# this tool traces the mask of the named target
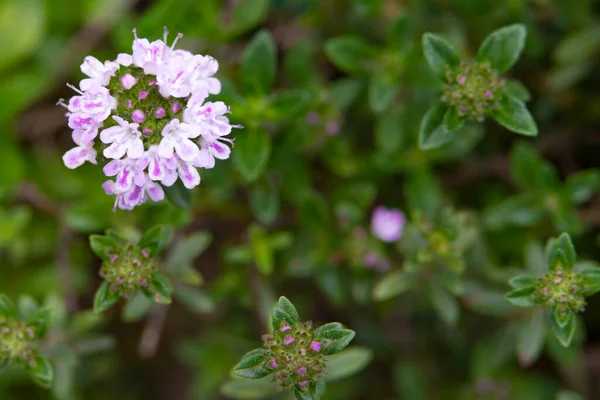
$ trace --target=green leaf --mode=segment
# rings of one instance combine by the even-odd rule
[[[265,30],[260,30],[253,38],[247,46],[241,57],[241,73],[244,90],[247,95],[266,95],[271,89],[273,85],[276,73],[277,63],[277,51],[275,43],[270,33]]]
[[[564,390],[560,392],[559,392],[555,400],[585,400],[585,398],[577,393],[573,391],[568,390]]]
[[[260,226],[254,224],[249,229],[250,242],[254,261],[260,273],[264,275],[271,275],[274,268],[274,255],[266,233]]]
[[[510,69],[519,59],[525,45],[525,41],[527,33],[525,26],[521,24],[515,24],[497,30],[489,35],[483,42],[478,50],[477,59],[482,62],[489,61],[492,67],[502,73]]]
[[[93,309],[95,313],[101,313],[116,304],[120,300],[120,296],[118,292],[112,291],[108,282],[104,282],[98,289],[95,294],[94,300]]]
[[[561,328],[562,328],[566,327],[569,322],[571,318],[571,312],[561,312],[555,309],[552,314],[556,324]]]
[[[33,312],[27,319],[27,323],[31,325],[35,328],[35,333],[37,338],[42,338],[46,333],[51,323],[53,312],[53,310],[47,307],[42,307]]]
[[[162,304],[170,304],[172,300],[171,299],[171,295],[173,291],[173,287],[171,282],[165,274],[159,271],[153,271],[150,277],[150,285],[154,288],[155,292],[155,302]]]
[[[596,169],[592,170],[580,171],[569,176],[566,181],[566,191],[574,204],[580,204],[587,201],[597,192],[600,187],[600,172]]]
[[[351,36],[342,36],[326,40],[324,49],[327,56],[334,65],[343,71],[352,73],[355,72],[364,72],[372,68],[373,63],[377,55],[378,49],[360,38]]]
[[[237,4],[233,9],[233,22],[230,31],[232,34],[237,35],[253,28],[261,23],[267,16],[270,3],[270,0],[246,0]]]
[[[237,169],[248,182],[254,181],[261,176],[266,167],[270,157],[271,149],[271,138],[265,131],[260,130],[256,131],[250,131],[244,134],[236,136],[236,145],[233,157],[233,161]]]
[[[514,290],[510,292],[505,295],[506,300],[511,304],[517,307],[526,308],[534,307],[537,305],[532,295],[535,290],[535,286],[527,286],[519,289]]]
[[[456,131],[460,129],[464,126],[465,122],[465,117],[458,114],[455,108],[449,108],[445,113],[443,119],[443,125],[445,129],[449,132]]]
[[[250,206],[257,219],[262,223],[268,225],[273,223],[279,215],[280,205],[280,194],[277,186],[270,182],[264,182],[264,183],[253,185],[249,193]]]
[[[368,89],[368,101],[372,111],[376,113],[381,113],[389,108],[400,88],[400,84],[395,80],[383,74],[372,74]]]
[[[510,169],[512,178],[524,189],[531,190],[541,188],[542,184],[541,180],[543,175],[542,168],[543,170],[544,161],[531,145],[522,141],[520,141],[513,146],[510,152],[509,157]]]
[[[373,298],[378,301],[382,301],[390,299],[399,295],[409,289],[414,280],[412,276],[404,271],[393,271],[385,276],[384,278],[375,285],[373,292]]]
[[[499,204],[494,205],[484,212],[484,222],[486,226],[493,230],[512,225],[519,226],[530,226],[534,225],[542,219],[544,215],[543,206],[535,195],[526,194],[507,198]]]
[[[419,148],[423,150],[431,150],[439,147],[451,141],[455,137],[454,133],[457,131],[448,131],[443,122],[447,109],[443,104],[439,103],[428,110],[424,116],[421,123],[419,133]]]
[[[589,28],[584,29],[574,34],[567,36],[558,43],[554,49],[553,58],[557,64],[570,65],[582,63],[586,61],[591,57],[600,49],[600,28],[596,25],[590,24]]]
[[[429,296],[431,304],[443,321],[453,326],[458,320],[460,312],[460,309],[456,299],[446,290],[440,284],[434,284],[430,286]]]
[[[507,96],[500,100],[499,107],[492,111],[492,117],[500,124],[512,132],[527,136],[538,136],[538,129],[534,119],[527,109],[525,103],[513,97]]]
[[[13,317],[17,316],[17,309],[15,305],[10,298],[6,295],[2,293],[0,293],[0,315],[2,315],[8,317]]]
[[[553,316],[550,316],[549,318],[551,322],[552,330],[555,336],[561,344],[562,346],[566,347],[570,346],[575,333],[576,325],[576,315],[573,313],[568,313],[568,319],[567,323],[563,326],[559,325]]]
[[[186,188],[181,180],[178,179],[173,185],[169,186],[163,186],[163,190],[167,199],[174,205],[179,208],[186,211],[190,210],[192,207],[193,198],[193,194],[192,190]]]
[[[600,268],[596,266],[592,268],[585,268],[580,272],[582,276],[585,287],[585,295],[590,296],[600,291]],[[576,268],[579,269],[579,267]]]
[[[294,305],[285,297],[281,296],[277,304],[272,311],[272,322],[273,330],[277,331],[280,330],[283,321],[292,326],[297,324],[299,320],[299,316],[297,311]]]
[[[322,395],[324,391],[324,385],[322,381],[315,382],[311,381],[308,386],[303,388],[298,385],[294,385],[294,395],[297,400],[320,400]]]
[[[34,382],[42,387],[47,388],[51,388],[54,378],[54,371],[52,366],[46,358],[40,355],[35,357],[33,365],[27,363],[27,369],[30,376]]]
[[[531,100],[531,94],[528,88],[524,84],[517,80],[512,79],[508,79],[504,87],[504,92],[510,97],[512,97],[524,102],[527,102]]]
[[[545,334],[544,316],[543,312],[536,312],[531,314],[520,323],[516,346],[517,354],[520,363],[523,367],[527,367],[537,360],[541,352],[543,346]]]
[[[534,286],[537,282],[537,277],[536,277],[532,275],[528,275],[522,274],[524,275],[518,275],[514,277],[509,280],[509,284],[512,288],[517,289],[521,289],[527,287]]]
[[[105,261],[109,261],[111,255],[114,255],[119,248],[119,244],[112,238],[107,236],[99,235],[90,235],[89,239],[91,248],[94,253],[99,257]]]
[[[268,367],[268,362],[271,356],[270,352],[265,349],[259,348],[251,351],[245,354],[242,359],[233,369],[234,374],[244,378],[253,379],[260,379],[272,373],[272,370]]]
[[[563,268],[569,270],[574,267],[576,259],[576,251],[568,233],[562,233],[558,238],[549,240],[546,250],[549,270],[554,271],[560,264]]]
[[[399,14],[399,15],[393,23],[386,41],[389,48],[396,48],[406,53],[408,53],[412,49],[414,29],[414,14],[412,14],[408,11],[405,11]]]
[[[4,55],[0,60],[0,71],[23,59],[30,56],[44,38],[45,7],[43,2],[39,0],[22,0],[18,1],[6,1],[0,3],[0,52]],[[14,34],[18,31],[18,35]]]
[[[454,46],[441,36],[430,33],[425,33],[422,39],[422,43],[424,55],[433,71],[441,78],[443,78],[448,70],[460,63],[460,59]]]
[[[182,272],[199,256],[209,247],[212,240],[212,235],[206,231],[198,231],[176,242],[174,248],[170,251],[167,263],[169,271],[174,272]]]
[[[344,328],[340,323],[331,323],[325,325],[314,331],[315,338],[322,343],[321,352],[324,355],[332,355],[341,352],[353,340],[355,333],[353,330]]]
[[[311,105],[312,97],[311,93],[309,91],[302,89],[298,89],[296,90],[290,90],[275,95],[272,101],[271,106],[275,111],[277,115],[277,120],[288,120],[291,118],[295,118],[307,112]]]
[[[274,385],[272,379],[266,377],[261,379],[247,380],[238,378],[227,381],[221,388],[221,394],[230,398],[244,400],[264,399],[265,397],[276,393],[276,385]]]
[[[157,225],[147,230],[141,237],[137,245],[140,249],[144,249],[148,250],[149,256],[151,258],[155,257],[160,251],[166,247],[172,238],[172,229],[161,225]]]
[[[367,367],[373,359],[373,352],[370,348],[355,346],[351,346],[346,349],[343,352],[326,357],[326,369],[327,373],[325,379],[328,382],[342,379],[353,375],[361,371]]]
[[[121,312],[121,317],[123,321],[128,322],[134,322],[139,320],[143,318],[150,310],[154,302],[151,301],[142,294],[138,292],[134,297],[127,301]]]
[[[393,108],[379,117],[376,122],[374,136],[376,146],[378,151],[389,155],[397,152],[402,148],[405,141],[406,136],[403,124],[404,120],[404,114],[400,108]]]
[[[174,292],[175,298],[188,308],[190,311],[198,313],[212,313],[216,310],[216,305],[213,299],[202,290],[197,288],[185,286],[178,286]]]

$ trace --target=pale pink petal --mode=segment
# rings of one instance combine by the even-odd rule
[[[104,150],[103,153],[106,158],[119,159],[127,152],[127,146],[124,142],[116,141]]]
[[[128,147],[127,154],[129,158],[134,159],[136,159],[142,157],[144,153],[144,148],[143,143],[141,139],[137,137],[132,137],[127,141]]]
[[[175,150],[180,158],[185,161],[190,162],[194,160],[198,156],[199,150],[198,146],[195,143],[188,139],[183,138],[179,138],[174,144]]]
[[[128,67],[132,64],[133,60],[133,58],[131,55],[123,53],[119,53],[116,59],[116,61],[117,63],[124,66]]]
[[[118,174],[121,166],[121,162],[118,160],[112,160],[106,164],[103,169],[104,174],[107,176],[114,176]]]
[[[173,156],[174,147],[172,141],[167,137],[163,137],[163,138],[160,143],[159,143],[157,152],[160,157],[165,158],[169,158]]]
[[[63,161],[66,167],[70,169],[74,169],[82,165],[86,161],[88,160],[89,156],[89,149],[84,147],[79,146],[72,149],[66,152],[63,156]]]
[[[176,169],[169,169],[165,171],[165,175],[164,177],[161,181],[162,185],[169,187],[173,185],[177,179],[178,175]]]
[[[153,182],[149,182],[146,187],[146,190],[149,196],[153,201],[158,202],[163,200],[165,196],[164,197],[164,192],[162,188],[159,184]]]
[[[200,176],[196,168],[187,163],[184,163],[179,166],[178,171],[179,176],[183,183],[186,188],[191,189],[198,185],[200,182]]]
[[[108,144],[112,143],[124,134],[124,129],[120,126],[113,126],[108,128],[101,131],[100,134],[100,139],[103,143]]]
[[[133,174],[131,170],[125,167],[117,176],[114,188],[117,193],[122,193],[128,191],[131,187],[133,183]]]

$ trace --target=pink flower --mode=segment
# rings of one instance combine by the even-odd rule
[[[275,358],[271,358],[270,362],[270,366],[274,369],[275,369],[279,366],[278,365],[276,361]]]
[[[290,336],[286,336],[288,337],[285,337],[283,342],[284,342],[285,345],[288,345],[294,342],[294,337]]]
[[[93,56],[86,56],[80,68],[83,73],[89,77],[79,82],[80,89],[85,91],[89,89],[94,85],[107,86],[111,77],[114,76],[118,68],[118,64],[111,61],[107,61],[103,64]]]
[[[139,123],[130,123],[123,119],[117,116],[112,117],[119,124],[103,130],[100,134],[100,140],[106,144],[111,144],[105,149],[103,153],[106,158],[118,159],[127,153],[128,157],[133,159],[140,158],[144,152],[144,146],[141,138],[141,133],[138,129]]]
[[[321,349],[321,343],[317,341],[312,341],[310,345],[310,348],[314,351],[318,353]]]
[[[77,146],[66,152],[62,158],[64,163],[66,167],[70,169],[74,169],[80,166],[87,161],[93,164],[96,164],[96,157],[97,153],[95,149],[93,148],[93,144],[89,143],[85,143],[81,141],[82,131],[74,131],[72,135],[73,139]]]
[[[281,326],[280,331],[281,332],[285,332],[290,330],[292,329],[286,322],[286,324]]]
[[[162,135],[163,137],[159,145],[158,152],[159,155],[164,158],[169,158],[173,156],[174,152],[184,161],[190,162],[199,156],[200,150],[196,144],[188,139],[197,137],[200,132],[191,125],[184,123],[180,123],[179,119],[174,119],[163,128]]]
[[[307,370],[307,368],[305,367],[302,367],[298,368],[296,372],[297,372],[297,374],[301,376],[306,374]]]
[[[374,211],[372,215],[371,230],[374,236],[385,242],[393,242],[398,240],[402,235],[405,222],[405,216],[400,210],[394,209],[388,209],[382,206],[378,206]]]

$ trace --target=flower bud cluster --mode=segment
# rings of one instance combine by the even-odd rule
[[[154,259],[150,258],[147,250],[130,245],[123,248],[119,248],[115,253],[109,255],[110,259],[102,264],[100,274],[110,285],[111,291],[117,292],[122,296],[128,298],[135,294],[141,289],[149,287],[152,273],[157,269]]]
[[[496,70],[492,69],[488,62],[481,63],[474,61],[461,61],[460,65],[456,68],[450,69],[446,72],[445,79],[441,101],[445,103],[450,107],[455,109],[458,115],[467,117],[480,122],[493,110],[499,106],[498,101],[505,83],[504,79],[500,76]]]
[[[67,168],[77,168],[87,161],[96,164],[98,151],[109,161],[103,168],[105,175],[116,179],[107,181],[102,185],[106,193],[116,196],[115,207],[129,210],[147,201],[148,197],[157,202],[164,198],[163,186],[172,186],[179,178],[187,189],[192,189],[200,183],[198,168],[213,168],[217,159],[228,159],[233,140],[226,137],[236,126],[230,124],[226,115],[231,111],[223,102],[205,101],[210,94],[219,94],[222,85],[213,75],[218,71],[218,62],[210,56],[194,55],[186,50],[174,50],[176,42],[183,35],[179,34],[171,46],[167,46],[167,32],[165,28],[164,39],[151,42],[138,38],[135,29],[132,54],[119,54],[115,61],[102,62],[91,56],[86,57],[80,69],[90,78],[83,79],[77,87],[69,85],[77,94],[67,102],[60,100],[59,104],[66,108],[73,140],[77,146],[62,156]]]
[[[536,302],[543,305],[549,309],[556,313],[562,314],[571,312],[575,313],[583,311],[586,305],[584,280],[580,273],[572,270],[566,270],[559,265],[555,270],[549,272],[539,279],[535,287],[534,296]]]
[[[6,317],[0,315],[0,365],[7,364],[14,366],[31,367],[35,367],[35,359],[39,351],[39,344],[35,328],[16,318]]]
[[[322,342],[315,339],[311,322],[300,322],[291,327],[287,322],[283,321],[280,329],[271,335],[264,335],[263,340],[266,348],[270,351],[271,355],[269,366],[275,373],[275,377],[279,390],[292,389],[296,386],[307,390],[310,383],[322,377],[325,369],[324,359],[321,353]]]

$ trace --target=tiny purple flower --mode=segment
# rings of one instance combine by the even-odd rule
[[[278,365],[276,361],[275,358],[271,358],[270,363],[271,367],[274,369],[275,369],[279,366]]]
[[[156,117],[159,118],[163,118],[166,114],[166,112],[164,108],[160,107],[155,112]]]
[[[180,104],[178,103],[174,103],[172,106],[172,111],[173,113],[177,113],[181,108]]]
[[[371,230],[374,236],[385,242],[396,242],[402,235],[405,222],[405,216],[400,210],[394,209],[388,209],[382,206],[378,206],[374,211],[372,215]]]
[[[124,89],[128,90],[132,88],[137,82],[136,78],[132,76],[129,72],[120,78],[120,81]]]
[[[314,111],[310,111],[306,116],[306,119],[309,125],[317,125],[320,121],[320,117],[318,113]]]
[[[375,267],[378,261],[378,257],[376,253],[374,252],[370,252],[364,255],[363,262],[366,267]]]
[[[148,128],[144,128],[141,132],[147,135],[151,135],[153,134],[153,130],[152,130]]]
[[[302,381],[298,383],[299,386],[304,387],[308,385],[309,381],[307,380],[303,381]]]
[[[133,121],[136,123],[140,123],[144,121],[145,120],[145,116],[144,112],[138,109],[136,110],[134,110],[131,116],[132,116]]]
[[[143,91],[141,92],[140,92],[138,96],[140,100],[143,100],[147,98],[148,94],[148,92],[147,91]]]
[[[306,374],[307,370],[307,368],[305,367],[302,367],[298,368],[296,372],[297,372],[297,374],[301,376]]]
[[[310,346],[312,350],[318,353],[321,349],[321,343],[317,341],[312,341],[314,342],[311,342]]]
[[[292,329],[288,324],[283,325],[280,329],[280,332],[284,332],[288,331]]]
[[[460,85],[464,85],[466,83],[466,79],[468,79],[464,76],[462,76],[458,78],[458,82]]]
[[[492,92],[489,90],[487,90],[484,95],[486,99],[488,99],[492,97]]]
[[[325,126],[325,130],[326,134],[332,136],[337,135],[340,131],[340,124],[334,121],[329,121]]]
[[[284,341],[283,341],[285,345],[289,345],[294,342],[294,337],[290,336],[286,336],[288,337],[285,337]]]

